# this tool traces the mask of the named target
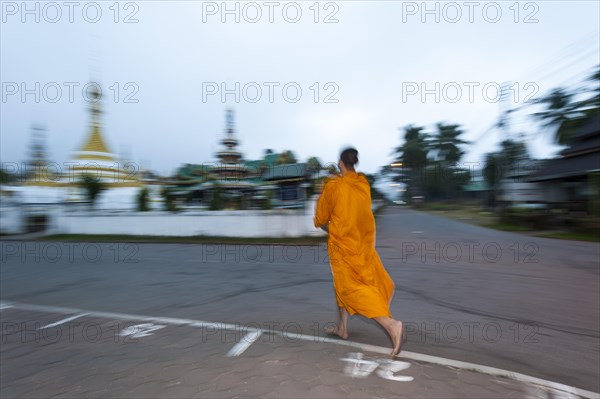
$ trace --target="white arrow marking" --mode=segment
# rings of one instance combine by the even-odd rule
[[[152,323],[144,323],[128,327],[124,329],[120,332],[120,336],[130,336],[134,338],[138,338],[147,336],[152,335],[151,332],[166,327],[163,325],[156,325]]]

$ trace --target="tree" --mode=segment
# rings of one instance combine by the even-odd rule
[[[163,199],[164,206],[164,210],[171,212],[177,212],[178,210],[174,195],[171,188],[166,186],[163,186],[161,190],[161,196]]]
[[[525,142],[510,139],[506,139],[500,143],[501,149],[501,158],[506,171],[516,168],[518,164],[530,158]]]
[[[501,171],[500,164],[500,158],[497,153],[488,153],[485,158],[483,171],[483,176],[485,180],[488,184],[491,190],[491,195],[489,201],[490,205],[495,205],[501,177],[499,173]]]
[[[577,111],[576,106],[573,101],[573,94],[562,88],[555,88],[548,95],[537,100],[536,103],[545,105],[545,110],[532,114],[541,121],[543,127],[555,130],[554,139],[558,144],[564,145],[569,143],[574,131],[569,128],[571,124],[564,123],[577,118]]]
[[[220,210],[224,207],[222,195],[222,191],[221,187],[217,184],[213,185],[212,196],[210,203],[209,209],[212,210]]]
[[[377,176],[373,174],[365,174],[365,178],[366,178],[368,182],[370,187],[370,191],[371,199],[374,200],[381,200],[385,199],[385,197],[380,191],[375,188],[375,185],[377,180]]]
[[[563,88],[557,88],[551,91],[548,95],[537,100],[533,103],[542,104],[546,107],[543,111],[532,114],[541,122],[543,127],[554,129],[554,139],[558,144],[565,145],[570,144],[572,138],[589,119],[600,111],[600,65],[596,69],[586,80],[589,84],[582,88],[570,91]],[[575,100],[575,97],[586,96],[583,99]]]
[[[465,152],[458,146],[469,143],[459,138],[464,132],[460,127],[460,125],[439,123],[436,126],[438,131],[431,137],[430,148],[437,152],[436,159],[446,164],[454,165],[461,159]]]
[[[326,167],[327,172],[328,170],[329,175],[337,175],[340,173],[336,165],[332,164],[328,164]]]
[[[523,163],[528,161],[530,158],[525,142],[508,139],[501,142],[499,151],[486,154],[483,171],[484,178],[490,187],[492,196],[489,203],[495,204],[497,196],[500,195],[501,181],[509,175],[519,171],[519,168],[523,168]]]
[[[297,161],[295,156],[293,152],[289,150],[286,150],[279,154],[278,158],[277,159],[277,164],[283,164],[296,163]]]
[[[428,144],[428,148],[435,153],[435,159],[432,165],[427,167],[423,177],[426,197],[437,199],[447,199],[457,197],[462,189],[462,186],[468,183],[470,176],[469,171],[458,167],[458,163],[464,154],[460,146],[469,143],[459,138],[464,132],[458,124],[436,123],[436,131],[430,138]]]
[[[427,164],[427,159],[428,147],[427,142],[428,136],[423,131],[423,127],[409,125],[404,128],[404,143],[395,149],[395,159],[394,164],[400,166],[399,173],[396,177],[397,181],[405,182],[407,185],[407,193],[409,201],[415,195],[420,192],[421,180],[422,172]]]
[[[600,65],[598,65],[593,73],[592,72],[586,81],[591,83],[589,88],[585,91],[592,96],[581,101],[580,104],[583,107],[588,107],[597,111],[600,109]]]
[[[265,198],[263,200],[261,204],[261,209],[264,210],[271,210],[272,208],[272,192],[271,190],[267,190],[264,195]]]
[[[321,163],[317,157],[310,157],[307,161],[307,170],[311,176],[312,175],[317,173],[321,170],[322,166]]]
[[[106,185],[98,177],[87,174],[84,174],[81,178],[79,182],[79,186],[84,189],[87,198],[92,208],[93,208],[98,197],[102,191],[106,190]]]
[[[149,205],[149,192],[148,188],[144,186],[145,187],[142,187],[138,193],[137,200],[138,206],[138,210],[142,212],[150,210]]]
[[[425,128],[416,126],[411,125],[404,127],[404,144],[396,148],[395,152],[396,156],[396,163],[402,163],[403,167],[416,169],[424,167],[427,163],[427,142],[428,136],[422,132]]]
[[[9,184],[18,180],[16,174],[10,173],[7,169],[3,168],[0,168],[0,184]]]

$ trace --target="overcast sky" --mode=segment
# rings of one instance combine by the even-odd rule
[[[316,155],[324,162],[335,162],[342,146],[352,144],[360,151],[361,169],[371,173],[392,160],[391,151],[402,142],[399,128],[412,123],[432,127],[439,120],[464,125],[465,139],[473,141],[463,161],[480,162],[483,154],[492,150],[505,133],[489,130],[503,106],[496,99],[495,87],[503,82],[512,81],[513,106],[522,104],[529,94],[538,96],[559,85],[578,85],[599,62],[600,13],[598,1],[474,2],[427,2],[428,14],[422,2],[364,1],[309,2],[227,2],[231,14],[223,14],[222,2],[154,1],[80,3],[71,8],[60,1],[51,6],[33,1],[26,4],[32,13],[25,13],[21,2],[2,2],[1,49],[1,78],[2,84],[0,161],[19,162],[26,160],[33,122],[46,125],[49,159],[59,163],[68,161],[87,136],[89,115],[82,88],[90,79],[102,83],[104,135],[112,151],[165,175],[183,163],[214,163],[219,139],[223,135],[225,109],[234,108],[240,148],[246,159],[259,159],[266,147],[278,151],[292,149],[302,161]],[[534,157],[551,157],[557,149],[524,112],[513,118],[512,134],[524,133]],[[22,88],[35,92],[39,83],[39,103],[31,92],[23,97]],[[221,91],[223,84],[229,91],[223,102]],[[424,99],[421,95],[422,87],[431,91]],[[60,87],[63,95],[57,98],[56,87]]]

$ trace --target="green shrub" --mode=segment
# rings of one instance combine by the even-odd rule
[[[150,210],[149,205],[149,191],[147,187],[142,187],[138,193],[137,197],[138,211],[144,212]]]

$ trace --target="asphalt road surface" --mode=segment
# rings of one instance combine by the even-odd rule
[[[396,294],[392,303],[392,314],[406,323],[408,336],[406,350],[506,369],[600,393],[600,244],[538,238],[487,229],[402,208],[388,208],[378,218],[377,247],[383,262],[396,284]],[[0,301],[77,308],[87,310],[182,318],[232,323],[296,333],[323,335],[323,328],[335,319],[336,311],[326,246],[290,246],[93,243],[5,241],[0,242]],[[355,315],[349,322],[350,340],[384,346],[392,345],[383,331],[370,320]]]

